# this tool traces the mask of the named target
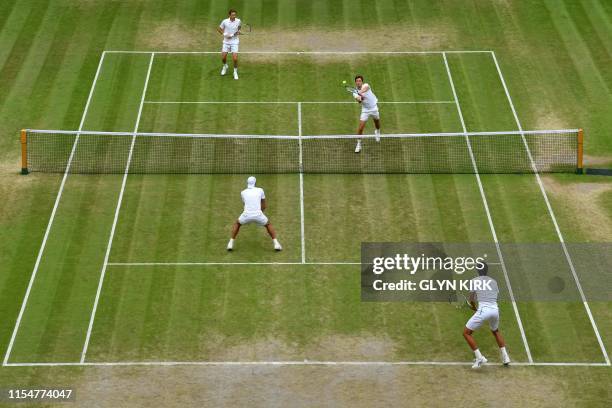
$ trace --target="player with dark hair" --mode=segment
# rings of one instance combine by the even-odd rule
[[[377,104],[378,100],[375,94],[373,93],[369,84],[364,82],[364,79],[362,75],[357,75],[355,78],[355,84],[357,91],[353,94],[357,102],[361,104],[362,106],[357,134],[362,135],[368,119],[372,116],[375,126],[375,133],[376,141],[380,142],[380,117]],[[355,149],[355,153],[359,153],[361,150],[361,139],[358,139]]]
[[[505,342],[499,330],[499,310],[497,300],[499,292],[497,282],[492,278],[488,276],[488,266],[485,262],[483,266],[477,269],[479,276],[472,279],[472,281],[481,281],[471,287],[476,288],[484,288],[470,291],[469,302],[472,308],[475,312],[473,316],[469,319],[464,328],[463,335],[475,355],[475,359],[472,368],[476,370],[488,361],[479,350],[476,342],[472,335],[474,331],[478,329],[487,321],[491,331],[500,349],[503,364],[508,367],[510,359],[505,346]],[[478,306],[475,305],[478,301]]]
[[[239,39],[241,24],[241,20],[237,16],[236,10],[230,9],[228,13],[228,17],[222,21],[217,30],[224,38],[222,48],[222,58],[223,66],[220,74],[223,76],[227,73],[228,68],[227,59],[227,54],[232,52],[232,58],[234,67],[233,76],[235,80],[239,80],[238,73],[238,61]]]

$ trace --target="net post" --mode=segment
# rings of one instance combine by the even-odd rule
[[[29,174],[27,159],[27,131],[23,128],[20,133],[21,151],[21,175],[25,175]]]
[[[579,129],[578,131],[577,140],[577,160],[576,173],[579,174],[583,174],[583,149],[584,133],[583,129]]]

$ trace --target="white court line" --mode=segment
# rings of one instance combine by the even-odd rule
[[[14,367],[39,367],[84,366],[104,366],[108,367],[127,366],[239,366],[351,366],[464,366],[468,367],[472,365],[472,362],[462,361],[329,361],[307,360],[290,360],[286,361],[129,361],[107,362],[82,362],[30,363],[9,363],[5,366]],[[510,368],[513,366],[529,367],[609,367],[604,363],[578,362],[540,362],[536,363],[524,362],[512,362]],[[488,363],[484,368],[486,371],[486,366],[497,367],[501,367],[502,363]]]
[[[223,266],[230,266],[234,265],[238,266],[275,265],[361,265],[361,262],[109,262],[107,266],[124,266],[128,267],[133,266],[212,266],[216,265]],[[487,265],[501,265],[500,263],[492,262],[488,262]]]
[[[498,239],[484,190],[473,153],[467,130],[451,73],[447,58],[445,53],[443,53],[443,58],[457,108],[458,113],[465,136],[476,179],[490,228],[495,244],[498,255],[502,268],[506,284],[510,295],[511,301],[520,331],[522,339],[529,362],[533,364],[533,360],[527,340],[510,281],[508,275],[506,267],[500,247]]]
[[[69,172],[76,149],[79,138],[80,131],[82,131],[95,88],[105,56],[105,51],[101,55],[98,65],[90,90],[76,136],[71,151],[67,164],[51,214],[43,238],[26,291],[6,352],[2,365],[6,365],[9,359],[25,310],[40,264],[42,257],[54,220],[59,205]]]
[[[581,297],[582,301],[607,365],[611,365],[610,359],[595,321],[578,277],[571,257],[566,246],[565,241],[559,226],[542,181],[523,133],[522,136],[523,143],[525,147],[534,172],[535,177],[548,211],[564,253],[566,259]],[[520,132],[524,132],[520,122],[514,105],[497,59],[493,51],[491,54],[504,89],[507,99],[509,103],[517,126]]]
[[[146,104],[355,104],[355,101],[145,101]],[[379,104],[454,104],[454,101],[422,100],[424,101],[378,101]]]
[[[136,138],[143,108],[143,104],[148,86],[152,66],[154,61],[155,53],[152,53],[150,59],[144,85],[140,104],[127,161],[124,173],[121,187],[108,242],[98,286],[91,315],[85,341],[82,352],[80,362],[83,363],[85,359],[90,339],[101,292],[110,254],[119,214],[124,193]]]
[[[106,265],[111,266],[185,266],[229,266],[234,265],[239,266],[276,265],[361,265],[361,262],[113,262]]]
[[[241,51],[240,54],[255,54],[300,55],[368,55],[387,54],[392,55],[396,54],[401,55],[440,55],[444,53],[451,54],[493,53],[493,50],[443,50],[441,51]],[[151,50],[147,51],[143,50],[107,50],[106,53],[139,54],[149,54],[153,53],[161,55],[178,55],[182,54],[191,55],[196,55],[200,54],[207,55],[219,55],[220,51],[165,51]]]
[[[298,121],[298,126],[299,148],[299,166],[300,174],[299,172],[300,190],[300,210],[301,232],[301,260],[302,264],[306,263],[305,234],[304,207],[304,192],[303,169],[303,162],[302,139],[302,116],[301,103],[297,103]]]

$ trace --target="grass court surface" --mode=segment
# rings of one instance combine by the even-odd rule
[[[20,16],[18,1],[3,26],[23,22],[44,27],[56,36],[45,40],[1,31],[0,41],[46,55],[41,65],[14,49],[0,55],[4,73],[1,121],[11,136],[4,138],[3,189],[10,196],[3,208],[3,245],[10,260],[0,283],[4,316],[0,338],[5,347],[3,382],[16,382],[10,370],[71,369],[30,365],[76,365],[259,362],[388,364],[441,364],[450,370],[463,369],[472,357],[460,334],[469,315],[439,303],[360,303],[359,259],[361,241],[512,243],[558,243],[561,235],[567,242],[603,242],[611,229],[610,180],[569,174],[543,175],[543,191],[535,175],[455,174],[358,175],[256,174],[269,202],[268,214],[285,249],[276,254],[264,230],[250,225],[240,232],[234,253],[224,251],[232,223],[242,209],[239,196],[247,175],[58,175],[34,173],[18,179],[16,132],[19,127],[100,131],[290,135],[353,134],[360,109],[338,84],[362,73],[379,98],[383,133],[471,132],[586,127],[588,161],[609,164],[612,147],[604,132],[611,124],[598,105],[587,112],[572,95],[586,90],[592,101],[611,101],[600,85],[610,84],[609,71],[601,70],[600,44],[587,43],[560,56],[551,51],[537,56],[533,49],[482,42],[482,48],[444,40],[430,49],[393,47],[384,53],[302,51],[306,47],[259,49],[243,38],[239,81],[218,75],[221,68],[217,52],[191,52],[199,43],[182,51],[176,44],[152,44],[133,32],[107,31],[106,43],[92,38],[70,45],[85,28],[80,24],[68,31],[47,20],[56,14],[65,23],[86,12],[68,7]],[[612,333],[609,302],[505,302],[501,304],[501,327],[516,365],[560,364],[550,376],[585,374],[610,379],[609,352]],[[509,285],[520,282],[509,261],[496,257],[492,270],[507,301]],[[128,6],[101,6],[100,25],[144,11]],[[493,338],[484,330],[475,334],[482,351],[494,363],[499,359]],[[284,23],[266,21],[264,10],[250,11],[261,19],[261,35],[276,41],[270,32]],[[562,44],[591,34],[560,30],[554,40]],[[592,385],[594,404],[609,398],[609,392]],[[558,274],[572,285],[575,279],[569,266]],[[489,4],[478,14],[485,18],[498,9]],[[592,56],[576,64],[572,59],[576,52]],[[588,282],[588,271],[576,269],[576,278]],[[599,38],[611,32],[592,22]],[[217,38],[212,36],[205,49],[215,50]],[[67,382],[76,377],[69,371],[61,371]],[[545,2],[536,11],[545,10],[558,10]],[[31,380],[46,375],[26,370]],[[118,38],[123,35],[136,38],[133,44]],[[24,90],[26,78],[39,78]],[[324,11],[314,6],[311,20]],[[582,2],[564,2],[572,10]],[[526,25],[525,35],[533,34],[534,26]],[[596,18],[585,8],[583,19]],[[379,13],[387,16],[389,1]],[[556,83],[571,77],[569,86]],[[507,281],[501,266],[507,262]],[[559,258],[566,257],[559,243]]]

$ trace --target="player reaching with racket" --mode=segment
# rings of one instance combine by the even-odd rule
[[[499,291],[497,283],[493,278],[487,276],[489,266],[485,263],[482,268],[477,268],[479,276],[472,279],[473,282],[479,280],[483,282],[482,288],[486,282],[491,289],[476,290],[471,292],[469,298],[470,305],[475,312],[465,325],[463,335],[475,355],[475,359],[472,368],[477,369],[487,362],[487,360],[480,351],[475,340],[472,335],[474,331],[478,329],[487,321],[491,331],[500,349],[503,364],[508,367],[510,359],[505,346],[505,342],[499,330],[499,311],[497,301]],[[478,307],[475,306],[478,301]]]
[[[380,140],[380,117],[377,104],[378,100],[375,94],[373,93],[369,84],[364,82],[364,77],[358,74],[355,78],[355,87],[351,92],[358,103],[362,105],[359,124],[357,134],[362,135],[367,122],[371,116],[375,125],[375,138],[378,143]],[[361,150],[361,139],[358,139],[355,149],[355,153],[359,153]]]
[[[222,66],[221,75],[224,76],[227,72],[228,68],[227,59],[227,54],[232,52],[232,58],[234,67],[233,74],[234,79],[238,81],[238,61],[239,39],[241,24],[241,20],[237,18],[237,12],[233,9],[229,9],[229,17],[223,20],[217,29],[220,34],[223,35],[222,56],[223,68]]]
[[[244,208],[243,212],[233,225],[231,238],[227,246],[227,251],[232,251],[234,247],[234,242],[237,237],[241,226],[246,224],[253,223],[261,226],[265,226],[269,234],[273,241],[275,251],[281,251],[282,247],[276,238],[276,233],[265,214],[263,212],[266,208],[265,194],[263,189],[255,186],[256,182],[256,177],[250,176],[247,180],[247,188],[241,192],[241,197],[244,204]]]

